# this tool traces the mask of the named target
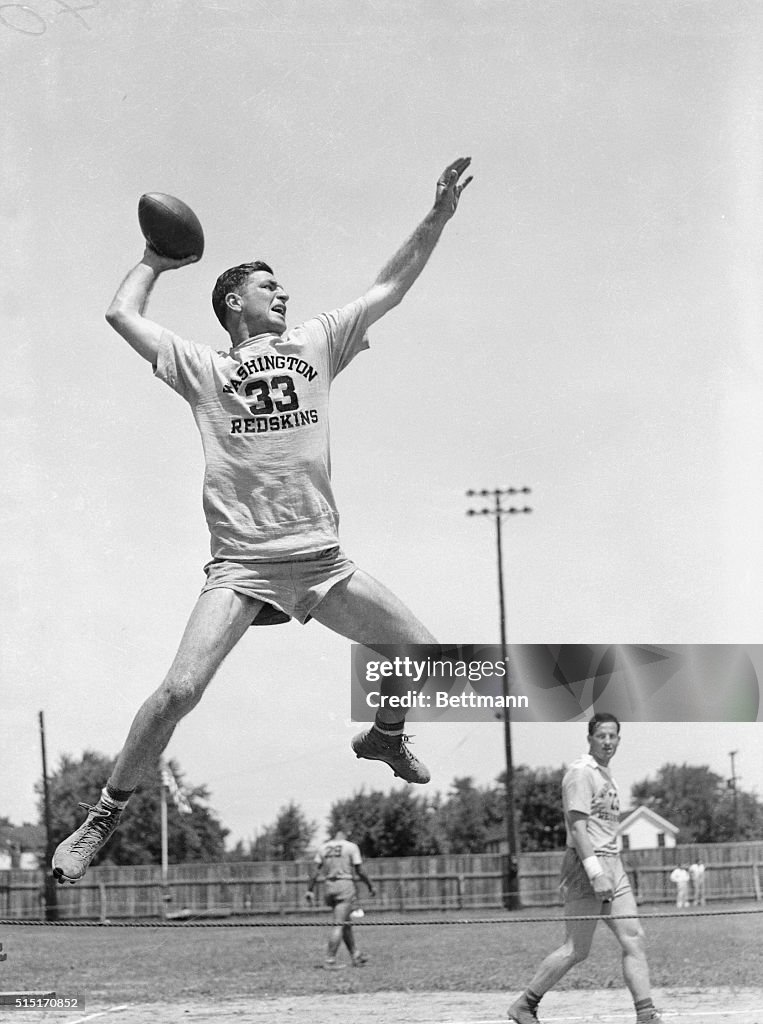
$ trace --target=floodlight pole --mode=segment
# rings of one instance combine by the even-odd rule
[[[470,490],[466,492],[468,498],[493,496],[493,507],[467,510],[467,515],[485,515],[494,517],[496,525],[496,537],[499,597],[501,658],[505,667],[502,684],[504,702],[503,713],[506,772],[505,793],[507,842],[508,846],[505,903],[506,908],[510,910],[518,909],[520,905],[518,886],[518,867],[519,845],[516,823],[516,812],[514,790],[511,720],[509,705],[509,666],[507,645],[502,542],[502,520],[505,515],[526,514],[533,510],[529,507],[504,507],[502,499],[507,496],[532,493],[529,487],[517,488],[496,488],[492,490]]]

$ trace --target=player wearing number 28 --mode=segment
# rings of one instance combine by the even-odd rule
[[[160,274],[195,261],[168,259],[149,247],[121,284],[106,315],[109,323],[153,368],[154,374],[189,403],[201,436],[205,459],[203,502],[211,537],[211,559],[205,567],[206,579],[166,678],[137,712],[112,774],[83,825],[56,849],[52,867],[59,882],[78,880],[112,833],[144,769],[157,763],[180,720],[198,703],[221,662],[252,625],[312,618],[348,639],[365,645],[434,643],[433,636],[392,592],[353,564],[339,548],[337,511],[330,482],[328,399],[331,382],[368,344],[367,329],[399,303],[424,268],[470,177],[462,178],[471,158],[458,158],[438,178],[433,207],[363,295],[350,304],[289,329],[286,321],[288,292],[268,264],[254,261],[228,270],[219,277],[213,291],[213,309],[231,341],[225,353],[181,338],[144,315],[149,297]],[[430,773],[408,748],[399,710],[380,709],[372,728],[352,739],[355,756],[386,762],[397,775],[409,782],[426,783]]]

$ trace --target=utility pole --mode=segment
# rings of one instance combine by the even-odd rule
[[[491,516],[495,519],[499,597],[501,658],[505,666],[502,684],[504,701],[503,715],[506,770],[505,794],[507,842],[508,848],[504,903],[508,910],[519,909],[518,874],[518,864],[519,846],[516,823],[511,730],[511,721],[508,698],[509,682],[509,667],[507,647],[502,540],[502,521],[504,516],[531,513],[531,507],[504,507],[503,500],[508,496],[531,494],[529,487],[517,488],[510,487],[466,491],[468,498],[493,498],[493,504],[488,507],[466,510],[469,516],[480,515]]]
[[[737,783],[738,777],[735,771],[735,761],[738,751],[733,751],[729,753],[731,761],[731,778],[728,783],[732,791],[734,831],[734,840],[738,842],[739,836],[739,809]]]
[[[39,711],[39,723],[42,759],[43,804],[44,812],[44,820],[46,835],[44,885],[45,908],[44,906],[45,919],[49,921],[58,921],[56,881],[52,874],[50,866],[54,852],[50,808],[44,722],[43,711]]]

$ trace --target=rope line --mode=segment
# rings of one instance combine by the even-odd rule
[[[77,920],[55,921],[13,918],[0,920],[0,926],[23,925],[33,927],[84,927],[141,928],[254,928],[327,927],[328,920],[268,921],[215,921],[207,920],[149,921],[122,920],[88,921]],[[358,927],[427,926],[444,926],[529,923],[534,924],[555,923],[571,921],[607,921],[606,915],[594,915],[534,917],[522,916],[428,919],[409,919],[369,920],[368,915],[360,921],[351,922]],[[643,922],[660,919],[681,918],[688,920],[701,917],[751,916],[763,913],[763,908],[720,911],[700,911],[689,914],[672,912],[659,912],[647,914],[617,915],[617,920],[637,919]]]

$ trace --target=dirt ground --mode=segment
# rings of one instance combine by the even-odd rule
[[[18,1018],[12,1010],[0,1019],[34,1024],[41,1020],[64,1024],[84,1024],[91,1021],[101,1024],[168,1024],[245,1021],[254,1024],[433,1024],[505,1024],[509,999],[505,992],[441,992],[374,993],[281,997],[263,999],[221,998],[216,1004],[202,1001],[149,1004],[92,1005],[75,1014],[65,1011],[26,1011]],[[763,988],[724,989],[672,988],[655,991],[655,1001],[662,1011],[666,1024],[763,1024]],[[550,992],[543,1000],[541,1024],[625,1024],[636,1019],[625,989]]]

